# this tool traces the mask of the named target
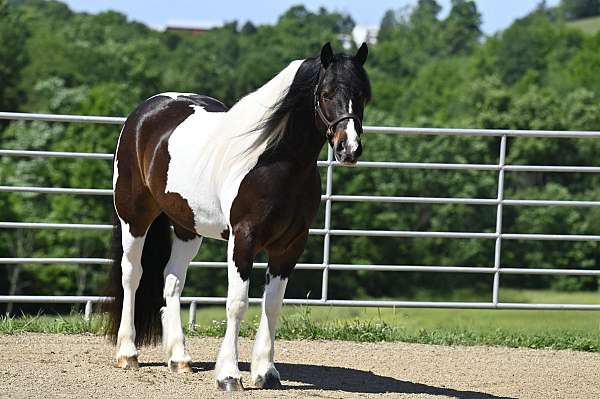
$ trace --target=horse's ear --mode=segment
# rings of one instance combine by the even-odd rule
[[[330,42],[328,42],[322,47],[320,56],[321,62],[321,63],[326,70],[333,61],[333,51]]]
[[[368,48],[366,42],[363,42],[359,49],[358,50],[355,56],[356,61],[363,65],[366,61],[368,54]]]

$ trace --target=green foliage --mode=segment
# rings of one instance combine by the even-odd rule
[[[290,7],[273,25],[231,22],[197,36],[155,31],[114,11],[95,14],[76,13],[60,2],[36,0],[0,1],[0,110],[118,116],[127,115],[141,100],[161,91],[192,91],[216,97],[230,105],[265,82],[294,59],[315,55],[326,40],[341,50],[341,36],[351,33],[354,23],[349,16],[321,8],[313,12],[303,6]],[[419,0],[413,9],[390,10],[383,16],[377,44],[371,46],[367,66],[373,89],[373,100],[367,109],[366,123],[376,125],[583,130],[600,130],[600,35],[586,35],[564,23],[560,11],[577,3],[564,1],[559,10],[542,5],[504,31],[483,39],[480,14],[474,1],[454,0],[448,16],[440,17],[441,6],[434,0]],[[496,198],[497,178],[495,172],[482,172],[334,168],[334,193],[359,195]],[[493,242],[480,240],[409,239],[333,237],[330,261],[341,263],[479,266],[493,265]],[[334,228],[457,231],[495,231],[495,207],[456,205],[337,203],[332,206]],[[468,295],[471,300],[489,300],[490,276],[413,273],[388,273],[358,272],[330,272],[330,296],[335,297],[454,298]],[[368,136],[364,140],[364,160],[412,162],[498,163],[499,139],[488,138]],[[30,122],[0,123],[1,148],[112,153],[120,130],[116,126]],[[7,157],[0,159],[1,185],[56,187],[110,188],[112,165],[107,161]],[[106,223],[112,219],[110,197],[2,193],[0,197],[0,220]],[[108,233],[61,230],[0,230],[1,257],[108,257]],[[599,234],[600,212],[595,208],[505,207],[504,228],[508,232]],[[546,268],[600,268],[596,243],[504,242],[502,266]],[[506,172],[506,198],[598,200],[600,183],[597,175]],[[107,274],[103,267],[23,265],[20,269],[20,294],[101,294]],[[507,161],[514,164],[598,165],[599,143],[594,140],[523,139],[509,139]],[[566,291],[598,289],[596,277],[550,277],[520,278],[504,276],[502,286],[561,289]],[[223,295],[227,287],[224,270],[198,269],[189,272],[185,295]],[[288,287],[288,296],[320,298],[321,272],[297,271]],[[197,260],[219,260],[225,257],[225,244],[206,240]],[[312,236],[301,262],[322,263],[323,239]],[[251,295],[260,296],[263,271],[254,272]],[[305,335],[331,334],[302,321]],[[12,269],[1,267],[0,290],[8,289],[8,276]],[[351,325],[331,327],[352,337],[356,328]],[[385,328],[359,326],[375,334],[392,334]],[[323,227],[323,209],[313,227]]]
[[[445,22],[443,38],[444,46],[449,54],[454,55],[468,53],[476,46],[481,35],[480,24],[481,26],[481,16],[478,11],[474,1],[464,0],[452,0],[452,7],[449,15]]]
[[[579,19],[588,17],[600,15],[600,0],[562,0],[560,5],[561,9],[564,14],[565,18],[571,20]]]
[[[20,16],[10,12],[9,7],[6,0],[0,0],[0,34],[0,68],[0,109],[15,109],[23,97],[23,93],[19,89],[17,83],[20,79],[21,70],[28,62],[27,56],[22,50],[27,39],[29,33],[23,24]]]

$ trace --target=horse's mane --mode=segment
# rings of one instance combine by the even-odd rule
[[[307,101],[307,95],[311,99],[319,76],[320,64],[318,57],[313,57],[304,60],[298,69],[289,87],[271,107],[264,118],[254,127],[253,132],[258,132],[258,135],[252,146],[252,149],[256,148],[267,142],[266,149],[272,149],[280,143],[286,132],[293,111],[296,111],[304,105],[303,102]]]

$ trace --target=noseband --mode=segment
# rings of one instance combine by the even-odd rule
[[[318,83],[315,88],[314,97],[314,108],[316,113],[320,119],[326,127],[326,135],[329,140],[333,137],[336,127],[341,121],[350,119],[354,120],[356,129],[359,136],[362,132],[362,122],[357,114],[351,113],[345,113],[341,115],[332,121],[328,119],[321,108],[319,100],[319,93],[321,86],[325,73],[321,73],[322,67],[319,73],[319,78]]]

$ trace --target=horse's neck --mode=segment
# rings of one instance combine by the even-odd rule
[[[311,107],[305,107],[290,117],[287,129],[277,146],[268,150],[262,158],[278,161],[293,163],[296,168],[307,168],[314,167],[324,144],[326,140],[324,134],[317,130],[314,121],[314,114]]]

